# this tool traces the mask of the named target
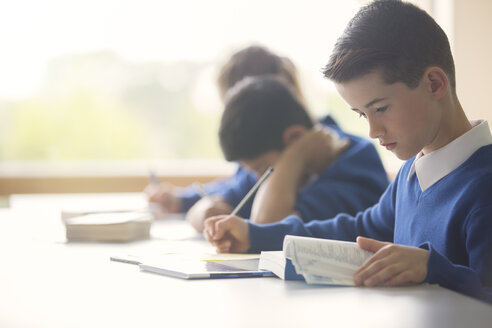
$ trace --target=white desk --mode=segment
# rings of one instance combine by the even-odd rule
[[[127,244],[100,244],[64,243],[59,208],[75,205],[96,206],[110,203],[121,206],[136,207],[144,205],[143,196],[136,194],[107,195],[82,195],[12,196],[12,209],[0,210],[0,327],[195,327],[313,327],[317,326],[372,327],[492,327],[492,306],[437,286],[423,286],[400,288],[355,288],[310,286],[302,282],[285,281],[275,278],[256,278],[190,281],[141,272],[136,266],[108,261],[110,255],[145,251],[177,249],[212,251],[211,247],[184,222],[177,220],[159,221],[153,231],[155,239]]]

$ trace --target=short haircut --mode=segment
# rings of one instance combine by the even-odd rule
[[[375,1],[360,9],[358,13],[351,19],[342,35],[338,40],[328,63],[323,70],[324,76],[337,83],[344,83],[379,69],[385,82],[389,84],[401,82],[413,89],[417,87],[427,67],[435,66],[440,67],[447,75],[454,94],[455,92],[455,69],[448,39],[444,32],[431,16],[424,11],[412,4],[396,0],[381,0]]]
[[[301,125],[309,128],[313,128],[313,121],[304,107],[294,94],[289,85],[282,80],[275,76],[263,76],[261,77],[249,77],[237,83],[227,94],[225,109],[222,116],[219,131],[220,144],[225,157],[229,161],[248,160],[253,159],[271,150],[284,150],[283,133],[291,125]]]
[[[250,76],[273,75],[280,76],[285,79],[288,84],[290,84],[301,101],[304,100],[298,79],[296,67],[290,59],[275,54],[265,47],[254,45],[245,48],[233,54],[229,59],[222,67],[219,73],[217,81],[218,86],[221,97],[225,98],[227,90],[246,77]]]

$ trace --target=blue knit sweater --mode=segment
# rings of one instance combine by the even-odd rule
[[[423,248],[430,251],[427,276],[425,282],[438,284],[445,287],[492,303],[492,144],[481,148],[456,169],[422,192],[415,173],[408,179],[409,172],[413,159],[404,164],[396,178],[381,197],[378,204],[352,217],[346,214],[340,214],[331,220],[315,221],[305,224],[297,217],[291,216],[278,223],[260,226],[250,223],[250,252],[258,252],[262,250],[280,250],[286,234],[354,241],[358,235],[395,243]]]

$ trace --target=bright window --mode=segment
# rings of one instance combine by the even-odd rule
[[[17,0],[2,4],[0,12],[1,49],[0,59],[0,161],[38,161],[45,162],[119,160],[166,160],[171,159],[222,158],[216,134],[222,107],[215,86],[215,78],[219,67],[231,53],[253,43],[261,44],[282,55],[290,57],[299,68],[303,88],[311,110],[318,116],[331,113],[346,130],[366,136],[367,125],[348,109],[330,83],[322,78],[321,69],[327,61],[335,41],[349,20],[364,1],[352,0],[267,0],[232,1],[228,0],[125,0],[61,0],[41,1]]]

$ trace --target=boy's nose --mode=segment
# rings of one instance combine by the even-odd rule
[[[369,134],[370,138],[375,139],[379,138],[384,135],[384,129],[382,125],[377,123],[370,119],[368,120],[369,124]]]

